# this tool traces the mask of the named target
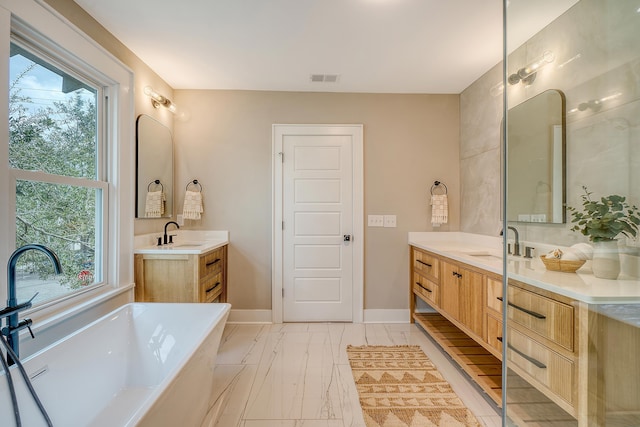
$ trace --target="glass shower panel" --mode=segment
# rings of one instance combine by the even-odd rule
[[[509,127],[509,110],[548,90],[561,91],[565,97],[566,150],[564,163],[566,210],[564,224],[545,224],[532,221],[509,221],[509,179],[505,180],[505,225],[518,227],[521,247],[535,247],[533,258],[517,262],[506,262],[503,288],[502,323],[503,359],[505,363],[503,385],[504,425],[531,426],[640,426],[640,244],[636,235],[639,221],[635,207],[640,205],[640,5],[637,0],[547,0],[541,1],[505,0],[505,97],[504,116]],[[518,173],[507,160],[505,178]],[[509,159],[509,139],[507,134],[504,158]]]

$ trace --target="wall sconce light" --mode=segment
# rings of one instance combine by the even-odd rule
[[[614,100],[622,96],[622,92],[615,92],[610,95],[603,97],[599,99],[594,99],[578,104],[578,106],[571,109],[566,113],[570,114],[583,111],[590,110],[594,112],[599,112],[602,108],[604,103]]]
[[[171,112],[175,114],[177,113],[177,108],[175,104],[171,100],[157,92],[150,86],[146,86],[144,89],[144,93],[151,98],[152,105],[157,109],[161,106],[167,108]]]
[[[530,85],[535,79],[537,75],[537,71],[549,63],[553,62],[555,58],[554,54],[550,51],[545,51],[541,57],[537,59],[533,62],[520,69],[515,73],[511,74],[508,78],[509,84],[514,85],[520,82],[526,85]]]

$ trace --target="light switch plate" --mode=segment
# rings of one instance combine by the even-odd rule
[[[386,227],[391,228],[396,227],[396,215],[384,215],[384,219],[383,221],[384,227]]]
[[[179,226],[184,226],[184,219],[183,215],[179,214],[176,217],[176,222],[177,222]]]
[[[383,227],[384,225],[384,216],[382,215],[368,215],[368,226],[371,227]]]

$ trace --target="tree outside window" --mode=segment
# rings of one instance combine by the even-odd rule
[[[29,298],[37,291],[41,292],[35,302],[42,302],[60,297],[100,281],[102,214],[105,186],[99,179],[100,158],[97,102],[99,90],[58,66],[46,61],[20,45],[12,42],[10,67],[9,132],[9,166],[16,179],[15,195],[16,247],[31,243],[44,244],[56,252],[63,266],[63,276],[54,276],[49,260],[34,251],[26,253],[18,263],[18,295],[21,300]]]

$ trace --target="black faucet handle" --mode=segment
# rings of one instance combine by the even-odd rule
[[[30,322],[26,325],[26,326],[33,340],[34,338],[35,340],[35,336],[31,328],[31,323],[32,323],[31,319],[24,319]]]
[[[32,298],[28,300],[27,303],[32,303],[35,298],[39,295],[39,292],[37,292],[31,297]]]

